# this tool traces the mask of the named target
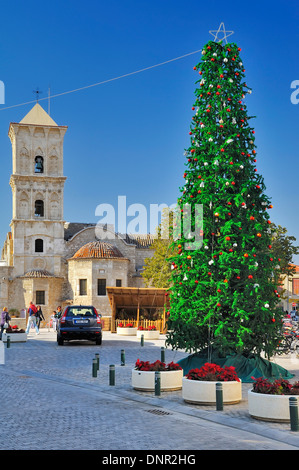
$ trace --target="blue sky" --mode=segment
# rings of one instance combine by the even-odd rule
[[[256,131],[258,170],[263,176],[274,207],[271,220],[287,228],[289,235],[294,235],[299,242],[299,221],[297,209],[298,165],[298,128],[299,106],[291,103],[291,82],[299,80],[298,37],[299,6],[297,0],[240,2],[159,0],[60,1],[42,2],[17,0],[13,2],[1,2],[0,79],[5,83],[5,104],[0,106],[1,211],[0,240],[2,244],[9,229],[11,218],[11,192],[9,181],[12,166],[11,157],[11,146],[8,136],[9,123],[21,121],[34,104],[7,109],[3,108],[34,100],[33,90],[37,87],[43,92],[41,97],[45,99],[50,85],[52,94],[64,92],[140,70],[200,49],[212,38],[208,30],[217,30],[221,22],[235,34],[228,39],[242,47],[241,55],[246,71],[246,80],[254,93],[245,99],[250,115],[257,116],[251,123]],[[98,86],[52,99],[50,114],[57,124],[69,126],[64,143],[64,173],[67,177],[65,188],[64,220],[74,222],[98,222],[95,211],[99,204],[105,203],[117,206],[117,196],[126,196],[128,205],[135,203],[143,204],[149,210],[150,204],[172,204],[177,201],[185,167],[184,149],[189,146],[189,130],[192,114],[196,76],[193,67],[201,60],[201,54],[197,53],[177,61]],[[46,100],[39,103],[48,111],[48,104]]]

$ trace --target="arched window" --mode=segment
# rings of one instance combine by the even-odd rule
[[[41,239],[36,239],[35,242],[35,252],[43,252],[43,240]]]
[[[35,216],[38,217],[43,217],[44,215],[44,201],[42,200],[36,200],[35,203]]]
[[[35,173],[43,173],[44,171],[44,160],[42,156],[36,156],[35,159]]]

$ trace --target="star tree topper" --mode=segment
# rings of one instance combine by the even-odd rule
[[[212,30],[208,32],[213,36],[214,36],[214,40],[215,42],[219,42],[225,40],[226,45],[227,43],[227,37],[232,36],[230,35],[234,34],[234,31],[226,31],[225,28],[223,21],[216,32],[216,30]],[[224,35],[222,36],[224,37],[219,37],[220,34]]]

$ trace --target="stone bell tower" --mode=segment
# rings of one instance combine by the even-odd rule
[[[19,123],[11,123],[9,129],[9,136],[12,146],[12,174],[10,180],[10,185],[12,189],[12,219],[11,223],[12,253],[12,262],[15,276],[21,276],[30,271],[46,271],[54,276],[62,276],[61,260],[64,252],[64,233],[63,204],[64,184],[66,179],[63,175],[63,142],[67,126],[58,126],[45,110],[37,103]]]

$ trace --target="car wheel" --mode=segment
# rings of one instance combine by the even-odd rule
[[[57,341],[58,345],[62,346],[64,344],[64,340],[59,336],[57,336]]]
[[[96,341],[96,345],[101,345],[102,343],[102,336],[101,336],[97,338]]]

